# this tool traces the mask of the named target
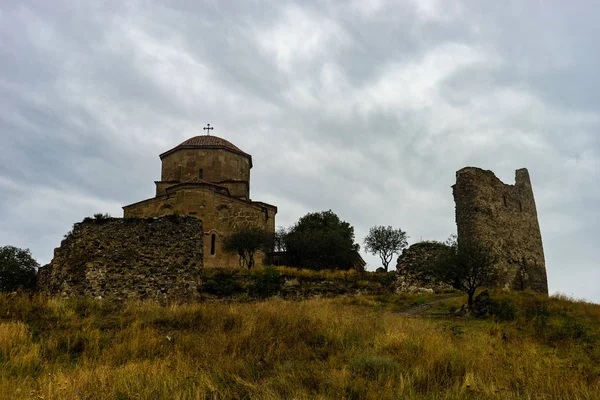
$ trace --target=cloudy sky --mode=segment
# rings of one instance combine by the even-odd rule
[[[514,169],[528,167],[532,178],[546,254],[550,290],[600,302],[600,102],[599,1],[522,1],[497,2],[434,0],[386,1],[194,1],[190,0],[150,1],[2,0],[0,12],[0,244],[29,248],[39,261],[46,264],[73,223],[100,211],[121,217],[121,206],[151,197],[161,169],[158,155],[192,136],[203,134],[202,127],[210,122],[214,134],[229,140],[253,156],[251,198],[278,205],[277,225],[289,226],[305,213],[331,209],[354,226],[360,244],[370,226],[384,224],[404,229],[413,243],[422,239],[443,240],[455,230],[452,190],[456,170],[468,165],[491,169],[506,183],[514,183]],[[378,266],[378,258],[364,254],[371,270]]]

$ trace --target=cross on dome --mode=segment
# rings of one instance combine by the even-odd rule
[[[215,129],[209,125],[211,124],[207,124],[207,127],[202,128],[207,131],[207,135],[210,135],[210,130],[211,130]]]

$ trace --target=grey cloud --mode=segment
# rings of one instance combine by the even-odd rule
[[[180,0],[162,4],[151,1],[85,3],[69,1],[47,3],[32,1],[0,5],[0,158],[0,242],[31,248],[35,256],[46,263],[72,223],[98,211],[121,215],[120,206],[149,197],[160,172],[159,153],[200,132],[206,122],[215,126],[215,132],[253,155],[252,197],[279,205],[278,224],[289,225],[306,212],[332,209],[355,226],[359,242],[373,224],[390,224],[405,229],[413,242],[423,239],[443,240],[455,229],[451,188],[455,171],[469,164],[494,170],[503,181],[512,183],[515,168],[528,167],[532,176],[546,252],[551,290],[600,301],[597,286],[600,230],[596,225],[600,195],[600,128],[597,38],[597,3],[563,4],[452,2],[366,2],[240,2],[218,1],[192,2]],[[371,268],[377,267],[378,258],[365,255]]]

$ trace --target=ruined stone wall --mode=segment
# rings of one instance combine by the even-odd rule
[[[244,201],[217,193],[208,187],[191,187],[181,189],[168,195],[124,207],[124,214],[125,218],[135,217],[142,218],[176,214],[196,217],[203,221],[205,233],[204,244],[204,264],[205,268],[222,267],[239,267],[238,255],[223,252],[222,247],[224,238],[242,226],[258,226],[273,234],[275,230],[275,215],[277,211],[275,207]],[[263,265],[263,253],[255,255],[256,266]],[[215,235],[215,241],[214,252],[212,246],[212,235]]]
[[[250,158],[224,149],[181,149],[166,156],[162,160],[162,164],[161,181],[176,181],[183,182],[198,178],[205,180],[209,182],[218,183],[224,181],[237,181],[245,183],[242,187],[244,192],[240,194],[237,186],[232,195],[249,198],[250,170],[251,166]],[[200,169],[202,169],[202,178],[200,175]]]
[[[440,292],[453,289],[449,285],[443,284],[427,273],[427,264],[431,262],[449,248],[447,245],[437,242],[420,242],[412,245],[404,250],[397,260],[396,273],[397,273],[396,288],[396,292],[422,292],[433,291]]]
[[[198,299],[203,265],[203,232],[202,221],[194,218],[170,217],[153,219],[122,219],[112,218],[104,220],[87,219],[80,223],[75,224],[73,231],[63,240],[60,247],[56,249],[51,264],[40,269],[38,283],[39,290],[49,295],[78,296],[116,300],[137,299],[154,299],[162,301],[192,301]]]
[[[499,267],[503,271],[505,279],[502,283],[505,287],[519,290],[530,289],[543,293],[548,293],[545,263],[541,236],[534,197],[528,171],[524,169],[516,170],[515,185],[504,184],[492,172],[473,167],[460,169],[456,174],[456,183],[453,187],[453,193],[456,205],[456,219],[459,244],[463,241],[474,241],[490,247],[499,259]]]

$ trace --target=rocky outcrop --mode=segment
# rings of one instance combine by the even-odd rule
[[[200,298],[201,277],[203,265],[203,234],[202,221],[191,217],[164,217],[166,218],[143,219],[134,218],[122,219],[114,218],[88,219],[74,225],[73,231],[69,233],[55,252],[52,262],[38,272],[38,289],[49,295],[58,295],[66,297],[79,296],[114,300],[137,299],[153,299],[163,301],[191,301]]]

